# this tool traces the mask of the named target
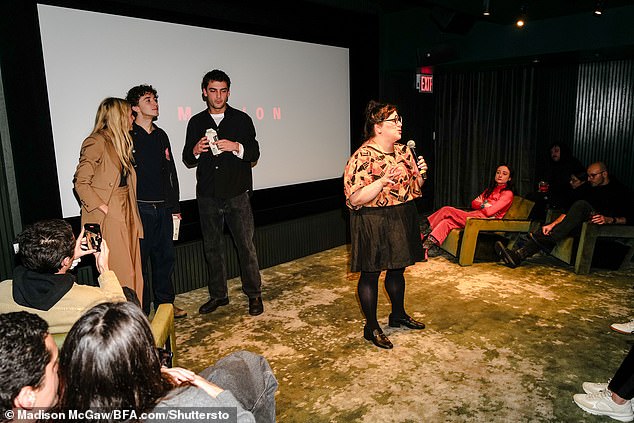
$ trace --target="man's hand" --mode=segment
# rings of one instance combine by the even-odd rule
[[[100,247],[101,251],[99,252],[92,250],[94,254],[96,266],[99,274],[103,274],[105,272],[110,270],[108,262],[109,258],[109,249],[107,245],[106,240],[102,238]]]
[[[73,260],[78,259],[86,255],[91,254],[97,251],[93,249],[89,249],[87,241],[85,237],[85,231],[83,227],[82,227],[81,231],[77,239],[76,238]]]
[[[209,150],[209,142],[208,137],[204,136],[194,145],[193,152],[194,156],[197,156],[204,152],[210,151]]]
[[[227,139],[222,139],[215,142],[214,143],[221,151],[226,152],[239,152],[239,144],[238,142],[234,142]]]
[[[600,214],[596,214],[592,216],[590,221],[593,223],[600,225],[609,224],[614,224],[616,221],[616,219],[611,217],[605,216]]]
[[[546,225],[545,224],[542,228],[542,233],[545,235],[549,235],[552,230],[556,225],[556,224],[554,221],[553,223]]]

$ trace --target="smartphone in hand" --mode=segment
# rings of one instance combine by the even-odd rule
[[[84,226],[85,236],[87,243],[88,248],[98,251],[101,251],[101,246],[102,236],[99,224],[95,223],[86,223]]]

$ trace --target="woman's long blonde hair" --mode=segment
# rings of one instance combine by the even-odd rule
[[[133,168],[133,142],[129,130],[129,119],[131,107],[125,99],[110,97],[103,100],[99,105],[92,134],[100,133],[112,142],[118,157],[123,168],[127,174],[131,173]]]

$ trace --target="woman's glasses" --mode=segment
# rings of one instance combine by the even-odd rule
[[[389,121],[394,123],[396,126],[398,123],[402,124],[403,123],[403,119],[401,116],[397,116],[395,117],[390,119],[386,119],[380,122],[385,122]]]

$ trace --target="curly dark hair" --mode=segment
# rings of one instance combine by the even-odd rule
[[[210,81],[227,82],[227,88],[230,89],[231,81],[228,75],[223,71],[218,69],[214,69],[214,70],[207,72],[204,76],[202,80],[201,87],[202,91],[206,89]]]
[[[59,219],[45,220],[39,221],[28,226],[22,233],[17,236],[16,241],[19,246],[18,256],[23,266],[30,270],[40,273],[55,273],[59,271],[62,266],[62,262],[65,258],[74,256],[75,238],[71,227],[66,221]]]
[[[48,323],[37,315],[22,311],[0,314],[0,410],[12,410],[15,399],[23,387],[30,386],[38,389],[44,381],[45,375],[45,370],[51,359],[51,354],[46,347],[45,340],[48,334]]]
[[[134,410],[139,413],[146,412],[154,408],[157,402],[174,387],[162,375],[159,355],[154,346],[154,340],[148,320],[139,307],[129,302],[121,303],[102,303],[87,311],[73,326],[65,339],[60,358],[60,395],[59,408],[63,410],[73,409],[84,411],[97,408]]]
[[[126,97],[126,101],[133,107],[138,105],[140,98],[145,95],[150,93],[154,95],[157,100],[158,98],[157,90],[150,85],[146,84],[142,84],[132,88],[127,92]],[[136,118],[137,113],[133,110],[131,111]]]
[[[394,105],[386,103],[381,103],[371,100],[366,107],[365,114],[366,118],[364,128],[364,139],[367,140],[375,136],[374,125],[386,120],[395,110],[398,114],[398,108]]]

